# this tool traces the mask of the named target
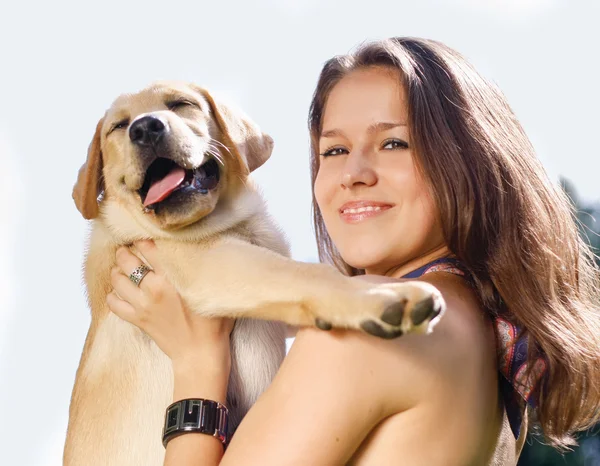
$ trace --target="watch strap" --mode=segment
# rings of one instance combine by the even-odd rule
[[[177,436],[186,433],[202,433],[216,437],[226,446],[228,440],[227,436],[228,414],[227,408],[219,402],[203,399],[184,399],[173,403],[166,409],[165,420],[163,431],[163,444],[166,448],[168,441]]]

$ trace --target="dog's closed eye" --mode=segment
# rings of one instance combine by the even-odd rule
[[[192,107],[199,108],[198,105],[188,100],[182,99],[175,99],[177,100],[172,100],[168,101],[165,103],[168,109],[172,111],[174,111],[181,108],[188,107]]]
[[[129,124],[129,118],[125,118],[119,121],[118,121],[112,125],[107,135],[111,134],[113,131],[126,128]]]

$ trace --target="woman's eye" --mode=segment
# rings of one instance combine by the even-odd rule
[[[327,150],[320,155],[324,157],[340,155],[348,152],[347,149],[340,147],[335,147]]]
[[[388,150],[401,149],[406,149],[410,146],[405,141],[397,139],[394,139],[386,141],[382,147],[382,149]]]

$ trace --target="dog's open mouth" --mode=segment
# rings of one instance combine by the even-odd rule
[[[144,207],[152,209],[157,204],[170,196],[174,192],[186,189],[191,190],[205,194],[209,191],[217,187],[220,178],[219,167],[217,161],[211,158],[199,167],[193,170],[185,169],[176,164],[174,161],[164,158],[159,158],[151,164],[147,170],[142,188],[138,192],[142,200]]]

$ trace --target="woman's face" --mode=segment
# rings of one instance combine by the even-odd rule
[[[379,67],[357,70],[342,79],[333,89],[328,98],[323,117],[323,130],[319,141],[320,165],[314,187],[316,198],[329,234],[345,262],[354,267],[364,269],[369,273],[399,276],[411,270],[413,265],[425,258],[434,259],[447,253],[437,219],[435,206],[425,183],[418,175],[409,135],[406,97],[396,70]]]

